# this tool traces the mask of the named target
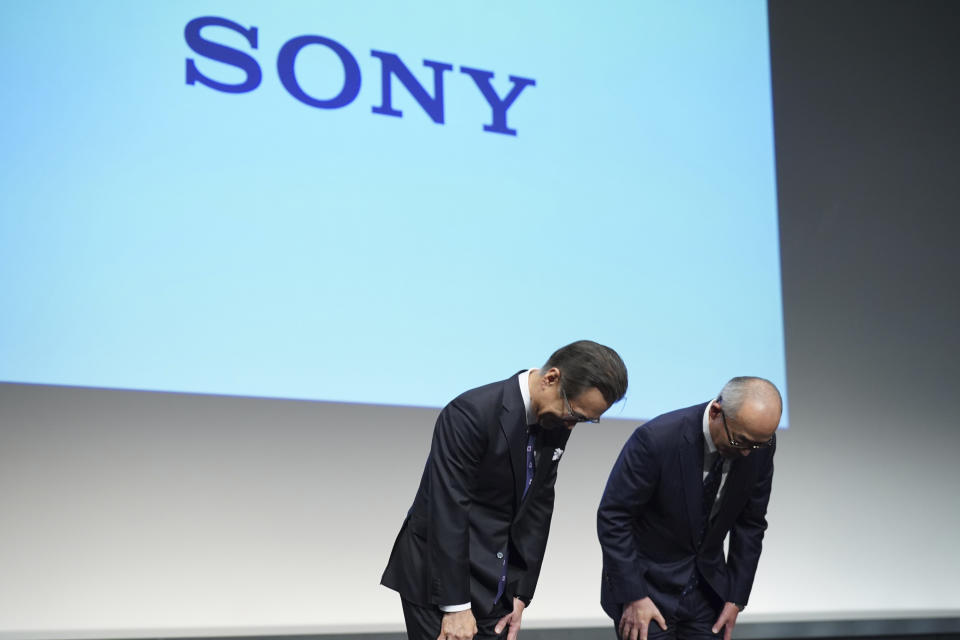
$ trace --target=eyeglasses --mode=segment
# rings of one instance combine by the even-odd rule
[[[776,438],[775,433],[768,441],[761,443],[756,443],[748,441],[741,442],[734,439],[731,434],[728,428],[724,410],[720,407],[720,411],[726,435],[728,439],[728,443],[731,448],[746,450],[748,449],[753,450],[767,448],[774,446]]]
[[[573,411],[562,385],[560,387],[560,392],[563,399],[565,411],[568,413],[561,419],[566,422],[583,423],[593,423],[595,424],[600,422],[599,418],[592,419]]]

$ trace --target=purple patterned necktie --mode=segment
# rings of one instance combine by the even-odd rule
[[[534,476],[536,463],[535,456],[536,440],[537,436],[536,431],[528,427],[529,432],[526,450],[526,479],[523,494],[524,499],[532,483]]]
[[[535,456],[537,432],[539,429],[539,425],[528,425],[528,437],[526,447],[526,470],[524,487],[521,501],[525,498],[534,478],[536,465],[536,456]],[[494,603],[498,602],[504,593],[507,572],[509,549],[508,547],[503,553],[501,574]]]

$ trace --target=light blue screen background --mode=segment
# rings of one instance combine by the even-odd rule
[[[766,11],[765,3],[579,3],[205,2],[6,2],[0,10],[2,172],[0,182],[0,381],[430,406],[440,406],[465,389],[541,363],[555,348],[579,338],[593,339],[616,348],[630,369],[630,392],[612,416],[643,418],[710,398],[731,375],[766,376],[786,391]],[[277,79],[277,52],[288,39],[305,34],[323,35],[344,45],[359,62],[363,84],[356,100],[339,110],[314,109],[292,98]],[[242,82],[239,70],[199,56],[184,41],[185,24],[207,14],[259,29],[256,51],[234,32],[211,26],[202,35],[256,57],[264,76],[259,88],[231,95],[185,81],[186,59],[220,82]],[[433,78],[423,59],[453,64],[444,75],[445,124],[435,124],[395,78],[392,101],[402,119],[371,113],[381,102],[381,65],[373,49],[397,54],[431,94]],[[461,65],[494,71],[497,92],[506,94],[509,74],[535,79],[507,112],[516,137],[484,132],[491,109]],[[295,67],[304,91],[323,98],[338,92],[343,76],[336,58],[322,47],[307,47]]]

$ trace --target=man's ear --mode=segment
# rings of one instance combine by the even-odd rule
[[[551,386],[558,383],[561,377],[560,370],[556,367],[552,367],[546,371],[542,373],[542,377],[541,379],[545,384],[547,386]]]

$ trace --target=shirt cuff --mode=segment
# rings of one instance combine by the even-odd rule
[[[471,602],[466,602],[468,603],[453,605],[444,605],[438,606],[442,611],[447,613],[463,611],[471,608]]]

